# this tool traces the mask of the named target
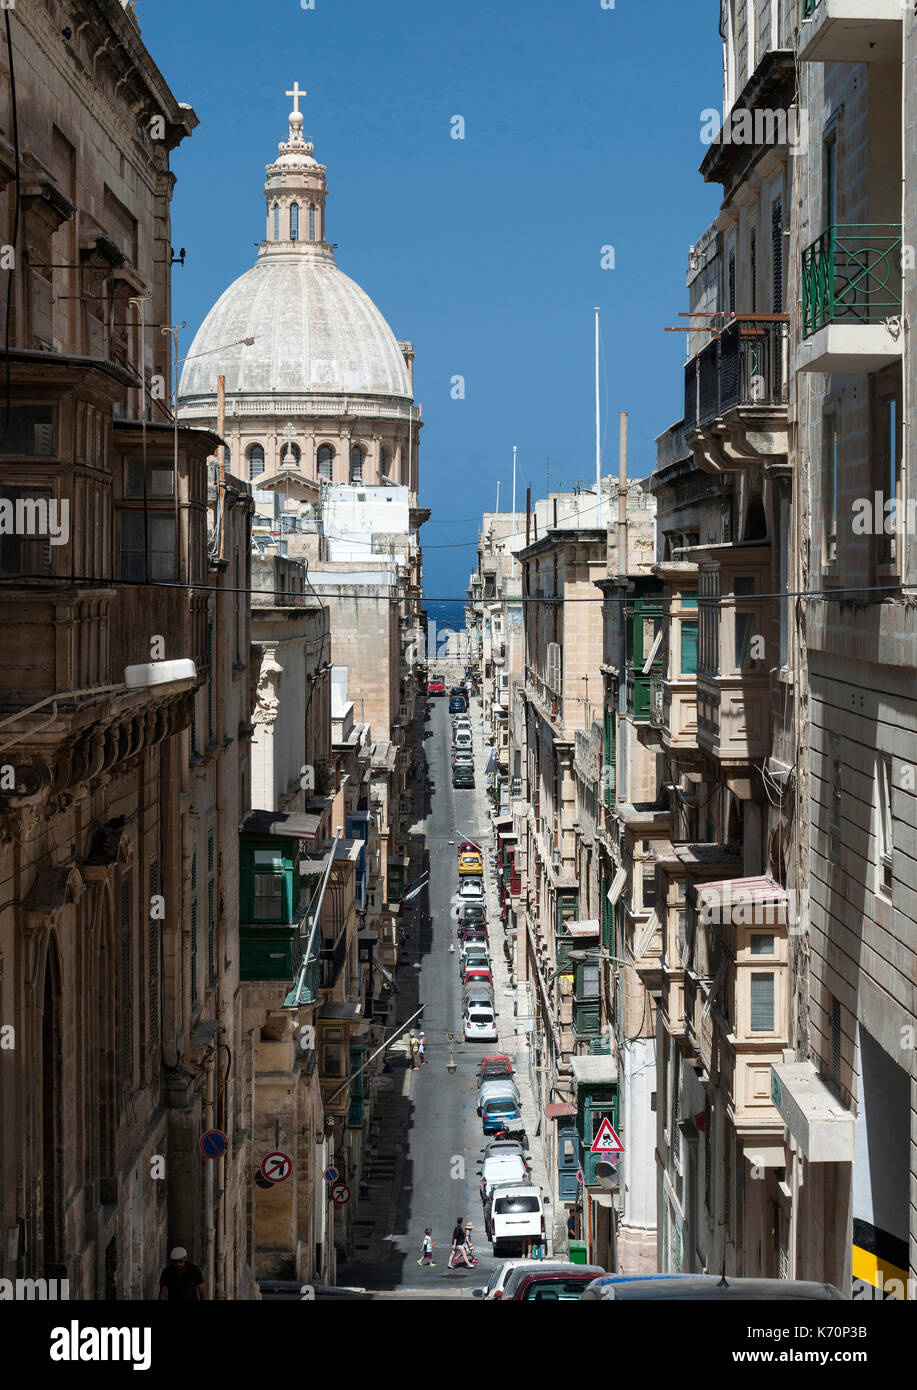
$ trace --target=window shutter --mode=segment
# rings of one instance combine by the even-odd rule
[[[197,1000],[197,868],[196,851],[192,855],[191,878],[191,917],[190,940],[190,994],[192,1006]]]
[[[681,676],[695,674],[697,670],[698,627],[696,623],[689,623],[681,622]]]
[[[158,859],[155,855],[149,862],[149,900],[148,969],[149,1033],[148,1041],[150,1048],[157,1048],[160,1042],[160,1012],[161,1008],[160,985],[161,921],[152,915],[153,898],[159,894],[159,872]]]
[[[120,1042],[122,1089],[131,1090],[133,1085],[132,1062],[131,1007],[132,997],[132,961],[131,898],[129,874],[124,872],[121,882],[120,915]]]
[[[784,261],[783,212],[782,199],[777,199],[773,205],[772,218],[772,284],[773,288],[772,313],[782,313],[784,305]]]

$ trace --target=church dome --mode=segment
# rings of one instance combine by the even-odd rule
[[[224,377],[228,410],[244,396],[248,410],[270,411],[271,405],[301,413],[311,396],[321,396],[324,410],[333,404],[328,397],[383,397],[410,404],[413,393],[410,373],[402,349],[388,324],[366,293],[336,266],[333,247],[325,238],[326,169],[315,160],[313,143],[304,139],[299,100],[304,94],[297,82],[288,94],[294,98],[287,140],[279,143],[277,159],[266,168],[266,239],[260,246],[256,263],[224,291],[204,320],[189,349],[179,387],[180,415],[211,414],[216,398],[218,374]]]
[[[190,347],[178,392],[184,407],[215,397],[217,373],[224,376],[227,397],[238,394],[262,396],[321,393],[412,398],[411,383],[403,354],[388,323],[366,293],[336,266],[330,248],[305,242],[281,247],[266,243],[255,265],[229,286],[209,312]],[[253,337],[250,347],[240,341]]]

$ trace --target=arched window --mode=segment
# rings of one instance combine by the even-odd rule
[[[299,446],[292,442],[286,442],[282,448],[280,461],[282,466],[299,466],[301,459],[301,451]]]
[[[278,201],[273,204],[273,239],[277,242],[280,238],[280,207]]]
[[[290,240],[295,241],[299,239],[299,205],[295,202],[290,205]]]
[[[354,445],[350,451],[350,480],[351,484],[361,484],[363,481],[364,451],[360,446]]]
[[[309,208],[309,237],[310,241],[315,241],[316,237],[315,233],[316,229],[316,221],[315,216],[316,210],[314,202]]]
[[[262,445],[257,443],[251,445],[248,450],[249,475],[251,481],[263,474],[265,469],[265,452]]]
[[[317,455],[317,470],[319,479],[329,482],[333,481],[333,467],[334,449],[329,445],[326,444],[319,447]]]

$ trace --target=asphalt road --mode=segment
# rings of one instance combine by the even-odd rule
[[[460,838],[476,839],[487,827],[478,701],[473,702],[477,784],[474,790],[454,790],[451,781],[451,724],[447,699],[434,699],[424,744],[433,788],[428,814],[423,821],[429,855],[430,887],[413,918],[408,920],[408,961],[398,971],[398,1018],[406,1018],[423,1002],[428,1063],[406,1078],[409,1095],[398,1111],[400,1161],[392,1178],[401,1188],[385,1261],[354,1259],[338,1271],[338,1282],[397,1293],[398,1288],[468,1296],[472,1287],[484,1284],[497,1263],[484,1237],[477,1167],[485,1140],[475,1106],[475,1071],[482,1054],[496,1045],[464,1044],[461,1039],[458,955],[449,953],[450,942],[458,944],[450,908],[458,886],[456,849]],[[456,1216],[473,1222],[478,1265],[475,1270],[446,1268]],[[433,1228],[435,1268],[417,1266],[424,1227]],[[382,1202],[376,1199],[377,1211],[370,1213],[366,1199],[361,1204],[361,1220],[383,1219]],[[455,1034],[455,1075],[448,1073],[449,1033]],[[489,923],[492,951],[502,939],[499,923]],[[384,1107],[398,1106],[398,1098],[384,1095],[379,1100]]]

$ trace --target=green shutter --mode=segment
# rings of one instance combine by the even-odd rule
[[[695,622],[690,623],[682,622],[681,627],[681,672],[682,676],[695,674],[697,670],[697,660],[698,628]]]

